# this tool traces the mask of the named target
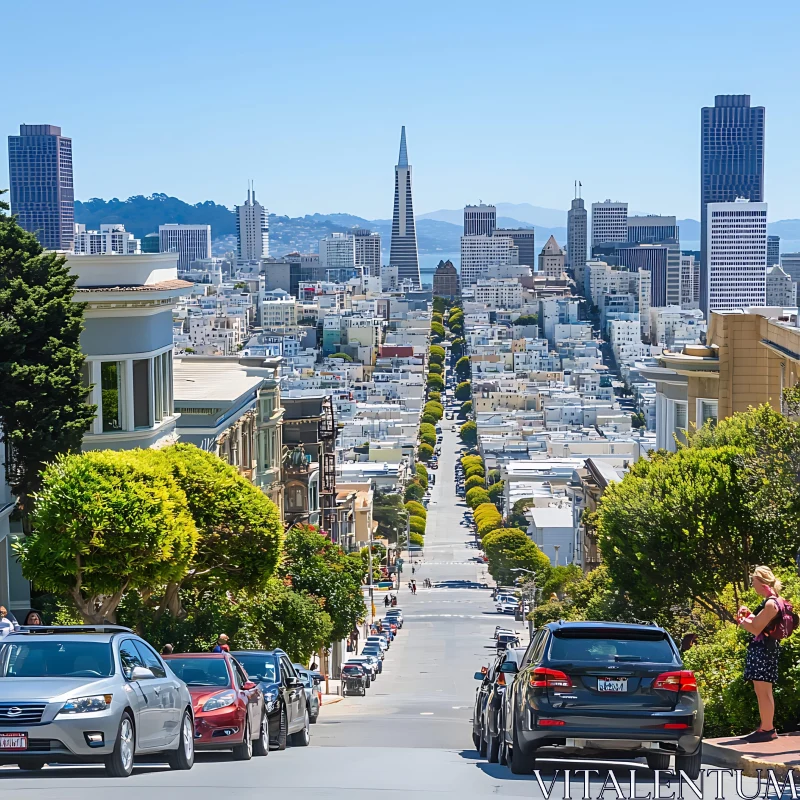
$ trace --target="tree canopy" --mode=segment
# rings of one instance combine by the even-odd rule
[[[471,383],[468,379],[457,384],[454,394],[455,398],[458,400],[464,401],[470,399],[471,395]]]
[[[345,353],[341,352],[337,352],[330,355],[329,358],[334,359],[341,359],[347,362],[353,362],[353,358],[349,355]]]
[[[477,442],[477,427],[476,423],[472,421],[468,421],[462,425],[459,431],[459,434],[464,443],[470,446],[474,446]]]
[[[490,502],[491,498],[484,488],[476,487],[466,492],[466,502],[469,507],[473,509],[480,505],[480,504]]]
[[[489,572],[499,584],[509,584],[526,573],[514,571],[518,569],[533,571],[539,576],[546,576],[550,568],[549,559],[527,536],[521,529],[501,529],[484,536],[481,543],[488,561]]]

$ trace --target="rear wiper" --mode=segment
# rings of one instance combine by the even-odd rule
[[[640,661],[642,660],[640,656],[632,655],[615,655],[615,661]]]

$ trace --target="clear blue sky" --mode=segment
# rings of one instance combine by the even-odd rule
[[[754,105],[766,105],[766,194],[772,219],[800,217],[800,170],[797,36],[800,11],[797,2],[641,2],[509,0],[501,3],[445,0],[301,1],[138,0],[134,3],[36,1],[3,4],[3,85],[0,126],[3,137],[18,131],[19,122],[58,124],[73,140],[77,199],[164,192],[192,202],[210,199],[230,205],[243,199],[248,178],[254,179],[259,198],[278,214],[346,211],[371,218],[390,216],[400,125],[406,124],[417,213],[475,202],[527,202],[546,207],[567,208],[575,178],[583,180],[585,200],[625,199],[633,210],[698,217],[700,106],[713,104],[715,93],[750,93]],[[7,185],[7,156],[0,159],[0,186]]]

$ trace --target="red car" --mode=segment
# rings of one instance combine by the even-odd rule
[[[250,680],[241,665],[228,653],[192,653],[164,655],[175,675],[186,683],[192,698],[195,723],[195,750],[231,749],[235,760],[249,760],[253,754],[264,757],[269,751],[268,723],[263,694],[256,684]]]

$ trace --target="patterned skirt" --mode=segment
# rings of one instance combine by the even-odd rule
[[[779,648],[776,643],[752,640],[747,647],[744,675],[744,681],[763,681],[775,684],[778,679],[778,670]]]

